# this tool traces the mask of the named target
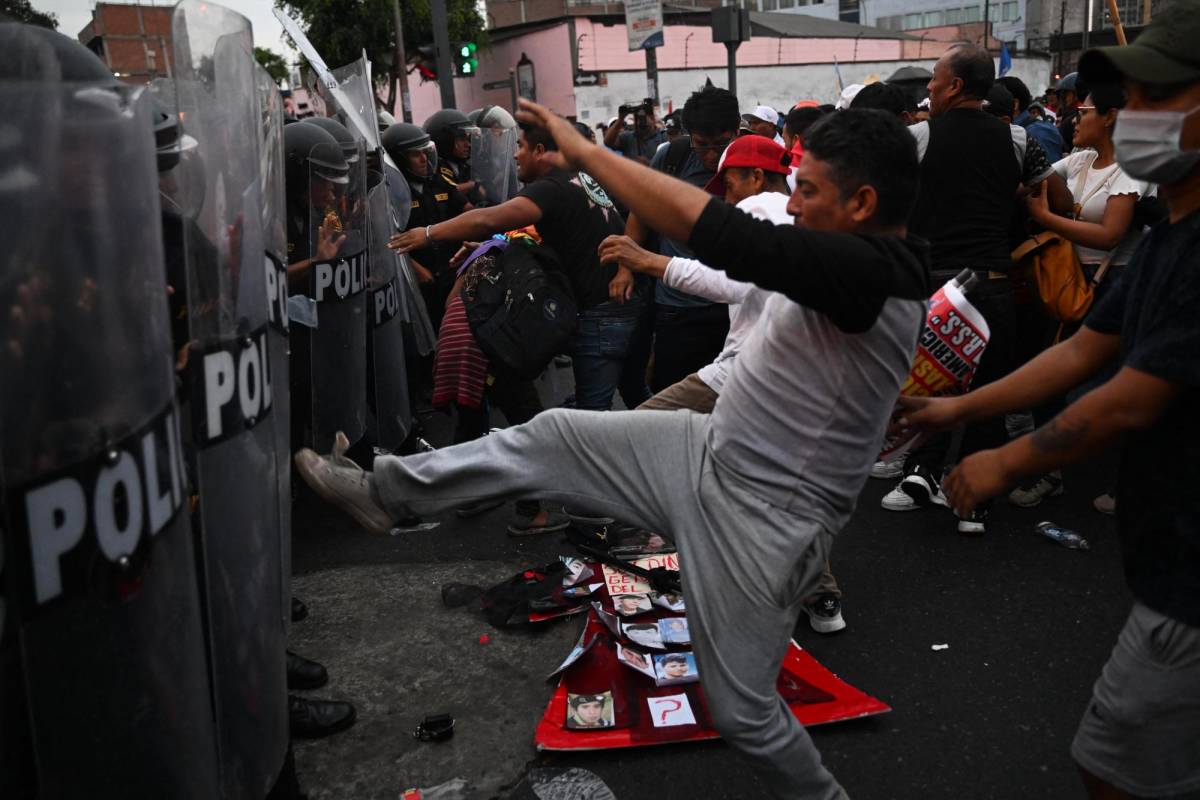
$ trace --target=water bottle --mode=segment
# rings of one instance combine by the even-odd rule
[[[1037,524],[1034,528],[1042,535],[1069,549],[1090,550],[1089,542],[1078,533],[1049,521],[1044,521]]]
[[[976,285],[979,281],[978,274],[974,271],[970,269],[963,269],[952,281],[960,290],[966,296]]]

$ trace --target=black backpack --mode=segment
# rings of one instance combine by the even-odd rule
[[[464,291],[462,295],[469,324],[480,347],[495,367],[525,379],[535,379],[556,355],[566,351],[577,324],[577,308],[571,286],[553,249],[546,245],[525,245],[514,241],[499,257],[500,276],[497,281],[479,280],[473,296]]]

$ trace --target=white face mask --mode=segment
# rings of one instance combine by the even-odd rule
[[[1199,105],[1189,111],[1142,111],[1120,110],[1113,134],[1115,156],[1122,169],[1131,177],[1160,184],[1171,184],[1184,177],[1200,164],[1200,150],[1183,150],[1180,142],[1185,119],[1200,110]]]

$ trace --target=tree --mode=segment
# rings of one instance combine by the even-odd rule
[[[335,67],[357,60],[365,48],[376,82],[388,85],[387,108],[395,106],[398,75],[393,65],[394,31],[392,8],[393,0],[276,0],[276,5],[301,24],[312,43],[330,67]],[[410,60],[417,54],[416,46],[432,43],[433,37],[429,0],[399,0],[403,24],[405,49]],[[476,0],[446,0],[450,40],[469,40],[484,43],[483,31],[484,23],[477,10]]]
[[[254,47],[254,56],[259,65],[263,67],[272,78],[277,85],[288,78],[289,70],[286,62],[282,56],[266,48]]]
[[[37,11],[32,7],[30,0],[0,0],[0,21],[6,18],[21,22],[36,25],[54,30],[58,29],[58,20],[56,14]]]

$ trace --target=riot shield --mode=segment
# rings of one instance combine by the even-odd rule
[[[336,109],[337,115],[355,137],[364,141],[367,152],[374,152],[380,149],[379,129],[376,114],[376,98],[371,86],[370,66],[365,54],[357,60],[339,68],[330,70],[330,74],[337,83],[343,101],[339,103],[327,87],[321,86],[322,94],[326,100],[328,108]],[[349,120],[349,115],[354,115],[357,121]]]
[[[407,436],[411,418],[404,350],[403,324],[400,314],[403,289],[398,272],[398,255],[387,246],[392,229],[387,188],[380,173],[372,172],[369,177],[371,188],[368,195],[370,249],[367,304],[371,335],[369,339],[368,401],[373,407],[377,425],[376,444],[387,451],[396,451]]]
[[[275,432],[276,474],[278,486],[282,605],[284,629],[290,629],[291,531],[291,429],[287,256],[286,205],[284,161],[282,142],[283,118],[282,96],[277,85],[265,70],[256,65],[255,71],[259,105],[259,170],[262,229],[265,249],[264,270],[268,308],[268,362],[272,385],[273,425]]]
[[[175,401],[151,106],[144,87],[0,81],[0,105],[7,121],[0,139],[0,214],[10,235],[0,258],[0,497],[0,797],[86,797],[111,789],[129,797],[215,797],[218,791],[201,610],[187,510],[188,488]]]
[[[483,127],[477,145],[473,142],[471,157],[472,177],[482,185],[486,194],[486,204],[497,205],[514,197],[518,192],[515,158],[519,134],[519,128]]]
[[[420,284],[407,255],[400,255],[397,262],[399,299],[402,318],[407,327],[412,346],[419,355],[427,355],[433,352],[436,340],[425,304],[420,293]],[[411,213],[412,199],[411,188],[403,174],[391,161],[385,151],[383,165],[384,178],[390,202],[391,231],[405,231]]]
[[[319,452],[330,452],[336,432],[343,431],[353,445],[365,433],[366,397],[366,309],[367,217],[365,157],[360,144],[359,158],[350,165],[345,184],[332,180],[323,165],[311,160],[308,186],[309,246],[314,259],[309,275],[309,295],[317,304],[317,327],[310,330],[309,357],[311,380],[311,446]]]
[[[186,374],[191,408],[191,448],[200,503],[194,521],[203,561],[202,585],[208,614],[209,653],[223,796],[265,798],[281,771],[288,744],[288,725],[284,620],[275,427],[273,417],[275,376],[270,373],[268,307],[259,176],[259,114],[250,22],[240,15],[202,0],[183,0],[174,11],[175,79],[184,132],[196,140],[195,156],[205,191],[197,218],[184,224],[190,344]]]

